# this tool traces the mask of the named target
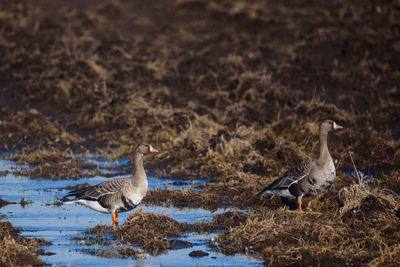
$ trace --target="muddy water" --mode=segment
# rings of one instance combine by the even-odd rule
[[[206,244],[216,234],[202,235],[191,233],[179,239],[193,243],[194,247],[172,250],[157,256],[153,256],[145,254],[138,260],[131,258],[106,258],[90,255],[98,249],[110,249],[117,246],[114,242],[110,245],[86,245],[81,241],[76,240],[84,236],[85,231],[99,224],[111,224],[111,216],[107,214],[97,213],[85,207],[75,204],[59,206],[53,204],[67,192],[64,188],[69,185],[74,185],[87,182],[91,184],[99,183],[109,178],[98,176],[90,179],[68,180],[34,180],[24,177],[19,177],[11,174],[7,175],[0,177],[0,197],[8,201],[14,201],[19,203],[23,197],[29,204],[23,206],[19,204],[8,205],[0,209],[1,216],[10,221],[14,227],[18,227],[22,230],[22,234],[29,237],[41,237],[52,242],[52,245],[44,246],[45,250],[56,254],[41,257],[47,264],[87,266],[131,266],[142,265],[146,266],[175,265],[222,265],[226,266],[239,265],[261,265],[261,260],[243,255],[227,256],[209,249]],[[145,211],[168,215],[178,221],[191,223],[204,220],[211,220],[213,216],[227,210],[218,210],[212,213],[203,209],[180,209],[155,206],[141,206]],[[159,179],[149,176],[149,188],[179,188],[193,186],[192,182],[186,185],[172,185],[175,180]],[[28,168],[5,160],[0,160],[0,170],[11,170],[15,168]],[[189,257],[189,253],[195,250],[201,250],[210,254],[206,257],[198,258]],[[120,223],[124,222],[131,212],[120,214]],[[100,167],[104,167],[105,163],[98,160]]]

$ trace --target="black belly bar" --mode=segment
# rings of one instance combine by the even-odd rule
[[[129,199],[128,199],[124,196],[122,196],[121,199],[123,203],[123,206],[118,208],[116,211],[117,212],[121,212],[128,211],[133,209],[138,205],[136,205]]]

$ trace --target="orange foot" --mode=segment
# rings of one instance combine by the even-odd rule
[[[298,206],[298,210],[301,211],[302,211],[302,202],[299,198],[297,201]]]
[[[118,214],[114,213],[112,213],[113,224],[111,225],[114,227],[118,226]]]
[[[311,209],[311,200],[309,200],[307,205],[307,209]]]

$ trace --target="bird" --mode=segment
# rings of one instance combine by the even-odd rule
[[[61,199],[65,204],[76,203],[86,206],[96,211],[104,213],[111,213],[113,222],[112,226],[115,227],[118,225],[118,213],[132,210],[138,205],[146,194],[148,189],[148,180],[143,165],[143,158],[145,154],[152,153],[156,153],[160,152],[150,144],[146,143],[141,143],[135,148],[134,157],[134,172],[133,176],[126,178],[120,178],[103,182],[99,184],[71,191]],[[69,197],[74,197],[73,199],[69,199]]]
[[[319,157],[315,160],[301,163],[285,172],[284,174],[267,186],[260,192],[256,195],[262,196],[277,195],[286,198],[293,198],[297,200],[298,210],[302,212],[302,197],[314,197],[330,187],[334,181],[336,174],[336,172],[333,160],[329,152],[327,142],[328,133],[343,129],[343,127],[331,120],[324,120],[319,125]],[[311,200],[309,200],[306,208],[310,208],[311,204]]]

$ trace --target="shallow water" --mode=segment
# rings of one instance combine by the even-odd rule
[[[347,175],[348,175],[352,176],[356,178],[367,179],[372,179],[377,178],[373,175],[364,173],[365,172],[359,171],[357,172],[349,170],[341,170],[341,172]]]
[[[49,264],[87,266],[134,266],[139,265],[143,266],[196,265],[253,266],[262,264],[261,260],[243,255],[227,256],[207,248],[206,243],[216,234],[204,235],[191,233],[184,237],[178,239],[194,243],[193,247],[169,251],[157,256],[148,256],[139,260],[131,258],[106,258],[90,255],[90,251],[102,248],[110,248],[114,246],[95,245],[89,246],[76,241],[72,238],[82,237],[85,231],[99,224],[111,225],[111,215],[99,213],[80,205],[74,204],[58,206],[52,204],[68,192],[64,187],[84,183],[96,184],[109,179],[101,176],[76,180],[35,180],[8,174],[0,178],[0,197],[8,201],[14,201],[19,203],[22,198],[32,202],[24,207],[19,204],[7,205],[0,209],[1,216],[10,221],[14,227],[18,227],[22,230],[22,234],[29,237],[43,237],[46,241],[51,241],[52,245],[43,246],[44,250],[56,254],[49,256],[40,256],[44,262]],[[167,215],[180,222],[198,222],[204,220],[212,220],[213,215],[227,211],[220,209],[212,213],[203,209],[180,209],[155,206],[140,206],[144,211]],[[193,187],[193,183],[176,186],[171,183],[177,180],[167,179],[159,179],[149,176],[149,188],[167,188],[171,189]],[[0,160],[0,171],[23,168],[28,167],[4,160]],[[189,257],[189,252],[199,250],[209,253],[209,256],[198,258]],[[120,224],[124,223],[128,215],[134,213],[135,210],[120,214]]]

